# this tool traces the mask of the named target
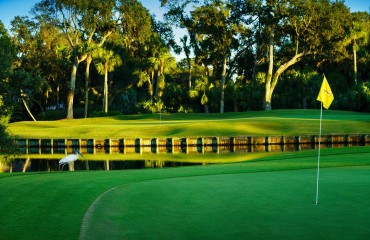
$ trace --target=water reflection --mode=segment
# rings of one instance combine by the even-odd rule
[[[137,146],[139,145],[131,146],[117,146],[79,147],[38,147],[27,147],[22,148],[22,154],[68,154],[73,153],[77,149],[84,154],[97,154],[101,153],[110,154],[130,154],[134,153],[138,154],[149,153],[169,153],[173,154],[180,153],[192,154],[197,153],[232,153],[255,152],[275,152],[294,151],[298,151],[310,149],[313,149],[318,146],[314,144],[286,144],[282,145],[278,144],[274,145],[268,145],[262,144],[260,145],[210,145],[204,146],[200,145],[192,146],[173,146],[169,145],[165,146]],[[360,144],[346,144],[322,144],[321,147],[336,147],[336,148],[359,145]]]
[[[268,145],[262,144],[260,145],[212,145],[204,146],[200,145],[194,146],[174,146],[170,145],[162,146],[146,146],[142,147],[134,146],[124,146],[110,147],[106,146],[92,147],[67,147],[61,146],[47,147],[24,147],[22,150],[22,155],[7,162],[0,162],[0,172],[23,172],[50,171],[60,171],[58,161],[66,155],[73,153],[77,149],[84,155],[84,159],[81,159],[69,165],[69,168],[63,168],[67,171],[80,170],[115,170],[130,169],[153,168],[175,167],[197,165],[201,165],[230,162],[239,162],[254,158],[262,154],[281,152],[303,151],[319,147],[314,144],[284,144]],[[321,148],[336,148],[365,145],[356,143],[352,144],[330,144],[321,144]]]

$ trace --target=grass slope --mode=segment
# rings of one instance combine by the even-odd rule
[[[94,211],[88,219],[89,223],[88,227],[85,231],[84,239],[209,239],[364,239],[368,239],[370,232],[368,228],[370,211],[367,198],[370,194],[368,187],[369,179],[368,175],[370,167],[344,168],[326,169],[322,171],[320,203],[319,207],[314,205],[315,188],[314,180],[317,173],[313,170],[228,174],[155,180],[126,185],[114,189],[103,196],[94,206]]]
[[[99,118],[66,120],[52,121],[24,122],[18,122],[9,124],[9,128],[10,132],[22,138],[73,138],[125,138],[148,137],[177,137],[204,136],[235,136],[248,135],[255,136],[308,135],[317,135],[319,127],[319,118],[320,114],[319,110],[275,110],[273,111],[258,111],[238,113],[210,114],[161,114],[161,122],[159,114],[119,116]],[[368,133],[370,126],[370,114],[340,111],[324,111],[322,131],[323,129],[323,134],[329,134]]]
[[[87,239],[185,239],[193,238],[212,239],[368,239],[369,233],[370,206],[367,201],[370,197],[370,179],[368,175],[370,168],[370,147],[353,147],[355,148],[322,149],[322,168],[320,182],[320,206],[314,206],[317,151],[284,153],[249,162],[207,166],[164,169],[113,171],[73,172],[10,174],[6,173],[0,174],[0,230],[2,239],[76,239],[80,236],[81,224],[85,218],[83,236]],[[89,215],[84,215],[90,207]]]

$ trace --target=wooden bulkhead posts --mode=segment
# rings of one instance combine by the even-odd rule
[[[121,150],[122,153],[126,153],[126,140],[127,139],[124,138],[120,139],[120,144],[119,142]]]
[[[29,139],[26,139],[25,143],[26,145],[26,154],[28,154],[29,143]]]
[[[142,138],[139,138],[135,139],[135,150],[136,152],[141,154],[143,153],[142,146]]]
[[[183,152],[185,152],[187,154],[189,153],[189,149],[188,144],[189,143],[188,138],[182,138],[181,141],[181,145]]]
[[[212,140],[212,148],[216,150],[215,153],[216,151],[218,155],[220,152],[220,146],[219,148],[220,142],[220,138],[218,137],[213,137]]]
[[[166,150],[168,153],[172,153],[173,155],[174,151],[174,139],[172,138],[166,138]]]
[[[50,145],[51,149],[51,154],[54,154],[54,139],[51,139],[50,141],[51,147]]]
[[[64,150],[65,156],[68,152],[67,151],[67,146],[68,148],[67,143],[67,139],[64,139]]]
[[[199,153],[200,153],[204,154],[204,147],[203,142],[204,144],[204,138],[202,137],[198,137],[196,141],[197,148]]]
[[[230,151],[235,152],[241,150],[256,151],[260,152],[265,151],[271,152],[276,151],[289,151],[294,150],[296,151],[315,148],[319,140],[317,135],[303,135],[291,136],[230,136],[196,137],[156,138],[146,138],[110,139],[67,139],[18,139],[18,143],[22,148],[22,153],[27,155],[32,154],[48,154],[63,153],[67,155],[71,153],[71,148],[81,150],[87,148],[87,153],[92,154],[96,154],[102,146],[106,149],[106,153],[117,153],[117,146],[120,153],[138,153],[143,154],[143,147],[146,147],[144,152],[160,153],[161,152],[176,153],[180,152],[187,153],[204,153],[210,151],[220,153],[224,151]],[[370,143],[370,134],[329,134],[327,135],[322,135],[320,140],[323,144],[322,147],[339,147],[363,145]]]
[[[157,155],[158,151],[158,138],[152,138],[150,141],[151,144],[150,145],[151,151],[152,153],[156,153]]]
[[[111,154],[112,152],[112,139],[106,139],[104,142],[104,146],[105,150],[108,154]]]

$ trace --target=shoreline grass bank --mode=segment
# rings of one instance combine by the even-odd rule
[[[319,128],[319,110],[275,110],[271,111],[258,111],[238,113],[210,114],[161,114],[123,115],[108,117],[66,120],[50,121],[26,122],[17,122],[9,124],[8,128],[10,132],[20,138],[24,138],[28,139],[35,138],[70,138],[74,139],[85,138],[89,139],[132,138],[188,137],[197,136],[201,137],[214,136],[282,136],[305,135],[317,135]],[[370,130],[370,114],[364,113],[328,110],[324,112],[322,130],[322,134],[368,134]]]

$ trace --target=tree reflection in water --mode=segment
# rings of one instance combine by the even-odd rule
[[[85,170],[118,170],[131,169],[154,168],[180,167],[185,166],[238,162],[249,160],[264,155],[280,152],[290,152],[316,149],[318,146],[314,144],[300,144],[268,145],[262,144],[260,145],[236,145],[232,146],[228,145],[219,146],[215,145],[205,146],[152,146],[136,147],[138,146],[124,147],[82,147],[78,148],[60,147],[30,147],[22,149],[22,155],[7,161],[0,164],[0,172],[19,172],[60,171],[58,161],[66,155],[72,153],[77,149],[85,156],[85,159],[79,160],[69,165],[69,168],[65,168],[64,171]],[[364,145],[362,144],[329,144],[320,146],[323,148],[337,148]]]

